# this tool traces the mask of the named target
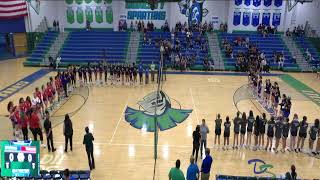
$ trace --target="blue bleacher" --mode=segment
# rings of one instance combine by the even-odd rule
[[[139,60],[144,64],[150,64],[154,61],[155,64],[160,58],[160,54],[159,47],[156,46],[156,40],[160,38],[160,37],[165,40],[172,42],[170,32],[148,32],[147,34],[147,38],[151,38],[152,42],[150,45],[148,41],[145,45],[142,39],[140,42],[139,47],[138,60]],[[182,56],[187,56],[196,55],[196,60],[194,65],[202,65],[203,63],[203,59],[208,55],[208,51],[205,52],[201,51],[199,46],[195,45],[195,43],[193,43],[193,49],[187,49],[189,50],[184,49],[184,45],[186,42],[186,34],[184,33],[178,33],[175,37],[176,40],[178,38],[182,46],[181,48],[181,52]],[[199,34],[199,32],[193,32],[193,42]],[[207,49],[209,49],[208,46]]]
[[[40,62],[42,61],[44,56],[51,46],[51,45],[57,37],[58,36],[58,32],[52,31],[48,31],[44,36],[42,39],[37,45],[35,49],[32,53],[30,57],[28,57],[28,60],[31,61],[36,62]]]
[[[111,63],[119,63],[123,62],[126,58],[126,54],[128,45],[129,37],[130,34],[126,32],[101,31],[77,31],[70,33],[68,38],[65,43],[63,48],[60,53],[61,57],[61,63],[81,63],[94,62],[104,60],[104,49],[107,61]]]
[[[295,40],[296,43],[301,50],[301,51],[304,55],[306,50],[308,47],[308,51],[311,53],[312,57],[314,57],[315,60],[314,61],[310,61],[309,64],[315,67],[320,67],[320,54],[314,46],[304,37],[296,37]]]
[[[233,42],[238,36],[242,38],[247,37],[249,37],[249,42],[252,44],[256,44],[259,50],[265,53],[266,58],[270,65],[270,67],[275,69],[279,66],[278,65],[273,59],[273,53],[276,52],[283,52],[285,57],[284,66],[286,68],[298,68],[297,64],[293,63],[292,56],[290,52],[287,48],[285,44],[282,40],[280,36],[276,34],[276,35],[271,34],[264,38],[262,35],[257,33],[236,32],[231,34],[229,33],[219,33],[218,36],[220,41],[222,42],[222,40],[226,38],[229,43],[233,44]],[[233,50],[234,58],[231,58],[225,57],[225,66],[234,66],[236,62],[236,58],[237,52],[246,52],[246,48],[242,46],[233,46]],[[221,49],[223,53],[223,55],[225,54],[225,50],[223,48],[221,43]]]

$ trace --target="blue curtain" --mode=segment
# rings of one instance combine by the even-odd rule
[[[262,17],[263,15],[262,20],[262,24],[267,26],[270,25],[270,13],[263,13]]]
[[[239,6],[240,5],[242,4],[242,0],[235,0],[235,5]]]
[[[274,4],[277,8],[278,7],[282,6],[283,0],[274,0]]]
[[[260,21],[260,13],[252,13],[252,26],[256,27],[257,26],[259,25]]]
[[[253,4],[256,8],[257,7],[261,5],[261,0],[253,0]]]
[[[245,27],[246,26],[250,25],[250,17],[251,13],[249,12],[243,12],[243,18],[242,23]]]
[[[272,0],[264,0],[264,6],[268,7],[272,4]]]
[[[241,16],[241,12],[234,12],[233,25],[238,26],[240,23]]]
[[[272,24],[274,26],[279,26],[281,21],[281,13],[273,13]]]

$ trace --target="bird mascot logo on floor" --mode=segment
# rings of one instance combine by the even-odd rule
[[[180,13],[188,17],[188,22],[190,27],[191,24],[198,24],[202,22],[202,18],[206,16],[208,14],[208,10],[205,8],[203,8],[203,5],[205,0],[181,0],[178,4],[180,9]]]
[[[127,107],[125,113],[125,120],[132,126],[138,129],[144,129],[149,132],[154,132],[156,128],[155,123],[156,120],[157,127],[162,131],[169,129],[177,126],[177,123],[181,123],[188,117],[192,110],[187,110],[181,109],[180,103],[178,108],[172,108],[172,105],[170,99],[167,94],[162,91],[158,93],[155,91],[145,96],[142,100],[137,103],[139,106],[139,110]],[[158,94],[158,98],[157,97]],[[157,100],[158,99],[158,103]]]

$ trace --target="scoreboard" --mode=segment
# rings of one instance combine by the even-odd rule
[[[40,146],[39,141],[0,141],[1,155],[1,177],[26,177],[35,176],[39,175],[40,163]]]

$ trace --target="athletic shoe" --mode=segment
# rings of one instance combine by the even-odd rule
[[[42,148],[46,148],[46,145],[45,144],[41,144],[41,146]]]

